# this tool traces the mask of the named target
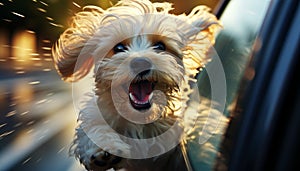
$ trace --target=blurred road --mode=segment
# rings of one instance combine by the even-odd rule
[[[76,171],[84,170],[75,159],[68,154],[70,145],[74,135],[74,130],[76,126],[76,115],[74,111],[72,101],[71,86],[61,81],[56,72],[30,72],[23,74],[18,74],[0,69],[0,150],[0,171],[35,171],[39,170],[48,171]]]

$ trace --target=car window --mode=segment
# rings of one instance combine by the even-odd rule
[[[216,55],[213,56],[220,59],[224,70],[226,81],[225,87],[219,87],[217,90],[217,94],[226,91],[226,98],[223,102],[221,99],[218,103],[225,103],[225,108],[223,112],[225,116],[229,117],[230,111],[234,108],[240,85],[241,79],[244,74],[251,76],[251,72],[244,73],[251,56],[251,52],[255,49],[254,45],[257,35],[260,30],[270,2],[270,0],[261,1],[261,0],[248,1],[240,0],[230,0],[220,17],[223,24],[223,29],[218,36],[215,45]],[[188,144],[190,153],[189,157],[194,170],[212,170],[216,167],[221,170],[226,170],[227,165],[222,165],[222,156],[219,152],[216,156],[210,156],[211,155],[215,155],[215,153],[209,153],[210,161],[202,158],[197,154],[201,153],[201,147],[192,141]],[[202,96],[212,99],[212,84],[206,69],[204,71],[198,75],[198,81],[199,91]],[[217,71],[219,66],[216,63],[212,62],[206,65]],[[222,137],[214,142],[216,147],[222,141]],[[221,161],[215,167],[215,158]]]
[[[254,42],[262,23],[268,7],[270,0],[266,0],[262,1],[258,0],[251,1],[235,0],[231,0],[226,7],[220,18],[223,24],[223,29],[218,36],[214,47],[222,63],[226,78],[226,89],[227,93],[226,100],[226,106],[230,108],[230,105],[233,101],[236,96],[236,92],[238,89],[241,77],[244,73],[245,66],[250,59],[250,54],[253,47]],[[211,87],[208,76],[204,73],[198,77],[201,96],[202,95],[206,97],[211,97]]]

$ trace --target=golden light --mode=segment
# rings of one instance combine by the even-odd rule
[[[27,31],[23,30],[23,31],[16,32],[13,37],[12,44],[12,58],[15,59],[17,66],[24,66],[28,65],[31,61],[30,59],[32,54],[36,53],[36,40],[35,33],[31,31]]]

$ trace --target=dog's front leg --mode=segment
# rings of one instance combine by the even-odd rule
[[[122,155],[123,153],[128,152],[128,148],[124,146],[123,142],[118,142],[118,140],[114,141],[112,141],[108,144],[105,145],[105,149],[101,148],[89,138],[85,132],[82,128],[78,127],[76,130],[76,137],[73,143],[72,149],[71,149],[74,154],[86,168],[88,170],[99,171],[103,171],[111,168],[118,169],[126,167],[126,159],[124,159],[118,156],[112,154],[118,154]],[[110,138],[118,135],[111,135],[105,134],[105,136],[102,136],[99,140],[106,137],[106,138]]]

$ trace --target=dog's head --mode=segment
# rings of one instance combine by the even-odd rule
[[[93,6],[88,6],[74,16],[71,26],[62,34],[53,50],[55,65],[63,80],[72,82],[80,79],[89,73],[90,69],[94,67],[97,96],[104,96],[103,101],[114,101],[116,106],[117,110],[129,110],[134,113],[134,111],[139,112],[151,109],[151,113],[158,113],[152,110],[175,110],[174,102],[179,99],[182,99],[182,92],[187,90],[188,80],[193,79],[198,72],[198,69],[204,66],[209,59],[206,54],[209,49],[214,42],[215,33],[220,27],[219,23],[214,15],[210,14],[208,8],[204,6],[195,7],[189,15],[182,14],[177,16],[169,13],[172,8],[170,3],[152,3],[147,0],[121,0],[118,4],[106,10]]]

